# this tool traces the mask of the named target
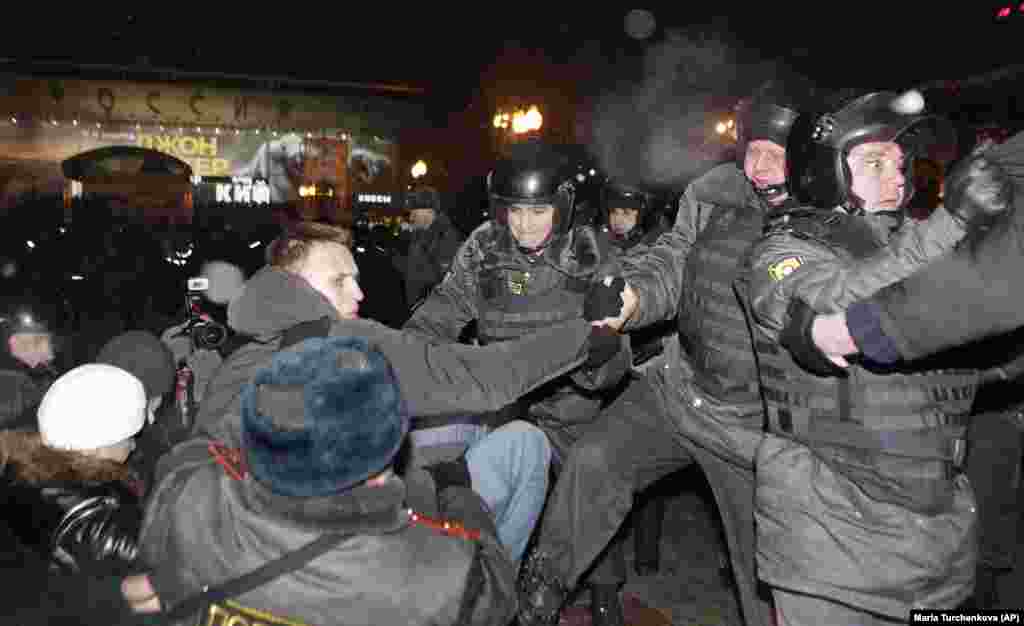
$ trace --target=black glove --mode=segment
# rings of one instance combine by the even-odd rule
[[[811,330],[816,313],[802,300],[795,297],[790,303],[787,312],[791,322],[780,332],[779,343],[788,350],[796,362],[805,369],[819,376],[847,376],[845,370],[834,363],[817,347],[813,340]]]
[[[945,182],[946,188],[944,202],[946,209],[965,224],[970,234],[986,231],[998,217],[1009,212],[1013,205],[1013,184],[1003,168],[987,159],[981,154],[975,154],[964,159],[951,170]]]
[[[621,335],[611,327],[605,326],[593,326],[588,339],[588,357],[583,366],[588,369],[595,369],[603,365],[613,358],[621,348]]]
[[[584,318],[588,321],[598,321],[608,318],[617,318],[621,313],[624,302],[621,295],[625,287],[625,280],[621,277],[615,277],[609,285],[605,285],[606,279],[602,279],[593,285],[587,292],[584,304]]]
[[[463,455],[453,460],[437,462],[423,467],[432,477],[435,483],[437,494],[450,487],[455,486],[459,487],[472,488],[472,481],[467,462]]]

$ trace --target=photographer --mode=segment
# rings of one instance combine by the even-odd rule
[[[203,296],[209,292],[211,281],[205,277],[189,279],[186,300],[186,321],[165,330],[161,339],[170,349],[178,369],[179,387],[176,391],[176,405],[184,425],[189,428],[197,408],[202,399],[207,385],[231,348],[228,329],[203,310],[201,304]]]

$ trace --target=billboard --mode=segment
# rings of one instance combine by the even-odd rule
[[[310,183],[331,185],[344,198],[351,192],[392,192],[398,186],[396,145],[378,137],[347,136],[342,137],[315,136],[311,134],[245,130],[221,131],[209,128],[120,126],[41,123],[9,123],[0,125],[0,208],[9,208],[23,202],[25,194],[56,195],[63,193],[66,183],[60,169],[61,162],[79,153],[103,147],[125,145],[159,150],[187,162],[197,177],[262,179],[269,185],[269,202],[280,203],[298,201],[300,186]]]

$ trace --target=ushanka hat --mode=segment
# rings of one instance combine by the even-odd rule
[[[275,354],[269,366],[261,370],[244,389],[241,402],[243,446],[250,473],[273,493],[294,497],[319,497],[341,492],[388,468],[401,447],[410,422],[395,374],[386,357],[362,339],[351,337],[315,337]]]

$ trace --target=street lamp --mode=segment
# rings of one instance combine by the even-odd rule
[[[513,135],[520,135],[539,130],[542,126],[543,122],[543,117],[536,105],[532,105],[527,109],[518,109],[511,113],[500,111],[496,113],[492,121],[494,128],[504,131],[509,129]]]
[[[422,160],[418,160],[411,168],[411,174],[414,179],[417,179],[423,176],[427,173],[427,167],[426,163]]]

